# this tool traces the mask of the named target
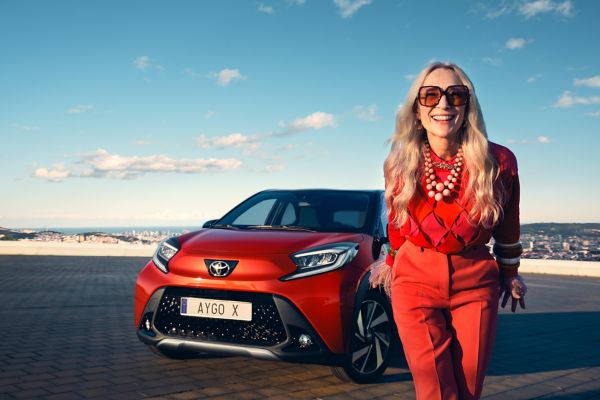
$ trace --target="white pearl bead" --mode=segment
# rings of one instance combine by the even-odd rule
[[[444,186],[448,186],[449,185],[449,181],[447,180],[446,180],[443,182]]]
[[[456,186],[452,183],[451,182],[448,186],[449,189],[454,189],[454,186]]]
[[[426,186],[427,190],[430,190],[434,187],[430,184],[427,184]]]
[[[442,191],[444,189],[444,185],[441,183],[437,183],[435,186],[436,190],[438,191]]]
[[[434,178],[435,180],[435,176],[436,175],[432,174],[428,177],[433,180]]]
[[[457,178],[452,178],[451,180],[452,182],[456,182],[457,180]]]
[[[456,171],[460,171],[462,169],[460,167],[456,167]]]
[[[433,191],[430,191],[429,190],[428,195],[431,199],[432,196],[433,198],[435,194]]]
[[[446,189],[444,189],[442,193],[443,193],[444,196],[449,196],[450,194],[450,190]]]
[[[443,196],[441,193],[436,193],[435,196],[435,200],[438,201],[442,200]]]
[[[426,183],[431,183],[431,179],[429,178],[427,178],[426,181]]]

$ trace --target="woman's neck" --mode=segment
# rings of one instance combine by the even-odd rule
[[[432,135],[428,133],[427,135],[430,146],[432,150],[436,155],[442,159],[446,160],[450,159],[456,155],[460,146],[457,140],[455,140],[448,138],[442,138]]]

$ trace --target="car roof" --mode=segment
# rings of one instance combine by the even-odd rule
[[[266,189],[261,192],[280,191],[298,192],[315,191],[320,191],[345,192],[368,193],[381,193],[385,191],[381,189],[363,189],[365,190],[357,189],[342,189],[320,188],[316,188],[294,189],[282,189],[272,188],[270,189]]]

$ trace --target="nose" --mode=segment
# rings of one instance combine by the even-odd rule
[[[444,109],[450,108],[450,104],[448,102],[447,96],[444,92],[441,97],[436,107]]]

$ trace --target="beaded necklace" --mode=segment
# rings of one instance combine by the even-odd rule
[[[441,201],[443,198],[451,196],[452,192],[457,186],[461,174],[463,162],[463,157],[462,148],[459,148],[455,160],[451,163],[432,162],[431,153],[432,151],[428,141],[425,141],[423,148],[424,160],[424,170],[427,177],[426,180],[426,185],[427,193],[429,198],[434,198],[435,201]],[[448,177],[443,181],[437,176],[437,172],[434,170],[434,166],[441,169],[449,170]]]

